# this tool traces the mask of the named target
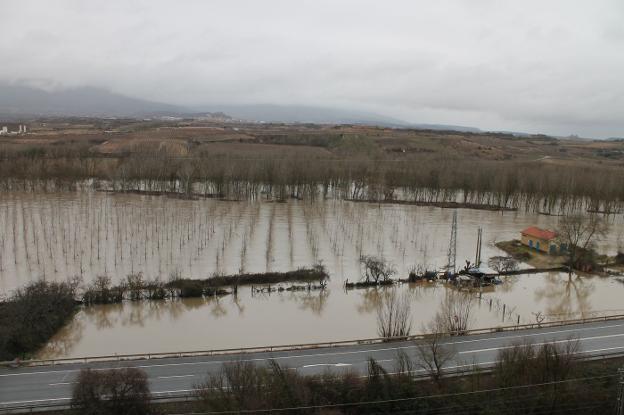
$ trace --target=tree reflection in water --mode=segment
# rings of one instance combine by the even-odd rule
[[[423,299],[426,296],[435,296],[438,290],[447,288],[438,284],[423,281],[421,282],[404,284],[396,286],[384,286],[368,288],[349,290],[347,292],[355,291],[361,297],[361,301],[357,306],[357,310],[360,314],[376,312],[379,305],[391,295],[391,290],[395,288],[403,289],[407,287],[407,291],[411,301],[416,302]]]
[[[536,302],[540,303],[545,301],[546,305],[545,314],[551,319],[571,318],[578,317],[583,318],[591,316],[592,308],[589,298],[595,289],[595,285],[586,277],[582,277],[576,274],[571,274],[567,276],[557,273],[548,273],[544,278],[546,286],[536,289],[535,294]]]
[[[54,358],[60,356],[66,356],[70,355],[74,347],[82,338],[85,327],[85,315],[81,310],[74,318],[71,322],[66,325],[54,335],[50,341],[40,350],[37,357],[44,359],[47,358]]]
[[[292,293],[291,298],[300,304],[299,308],[302,310],[308,310],[318,316],[321,316],[326,305],[330,294],[329,290],[325,289],[326,290],[314,291],[307,291],[304,293]]]
[[[234,294],[232,297],[232,302],[235,306],[238,311],[238,315],[241,316],[245,315],[244,314],[245,308],[244,304],[240,301],[240,298],[238,294]]]

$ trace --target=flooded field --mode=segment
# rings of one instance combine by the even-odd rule
[[[252,296],[249,289],[240,290],[238,299],[230,296],[219,299],[189,299],[169,301],[148,301],[88,307],[79,312],[74,320],[55,336],[40,353],[40,357],[62,357],[230,348],[250,346],[308,343],[376,337],[376,307],[386,290],[365,289],[345,292],[334,284],[334,288],[322,293],[288,293]],[[515,324],[519,315],[521,323],[535,322],[533,312],[540,311],[551,314],[553,318],[565,318],[571,316],[592,316],[604,314],[624,314],[621,298],[624,293],[624,284],[612,279],[572,277],[570,282],[567,274],[555,273],[508,277],[505,283],[483,293],[483,299],[476,302],[473,328]],[[423,324],[432,319],[445,292],[445,287],[424,283],[420,284],[404,284],[396,289],[408,291],[412,300],[413,332],[420,332]],[[503,316],[503,303],[507,307]]]
[[[40,356],[54,357],[189,350],[310,342],[376,337],[375,308],[386,290],[343,290],[344,282],[360,279],[360,255],[379,255],[394,264],[400,277],[405,277],[411,267],[438,269],[445,265],[453,210],[402,205],[383,205],[332,200],[321,202],[229,202],[206,199],[193,201],[158,197],[87,192],[42,194],[9,192],[0,197],[0,292],[5,294],[38,278],[61,281],[79,275],[86,284],[98,275],[107,275],[117,282],[131,273],[142,272],[147,279],[167,280],[172,275],[202,279],[218,273],[285,271],[322,262],[332,276],[326,291],[253,295],[249,287],[240,289],[237,297],[134,302],[85,308],[41,351]],[[486,290],[475,312],[474,327],[534,322],[534,313],[540,311],[552,319],[623,312],[621,302],[624,285],[615,278],[584,277],[555,273],[507,277],[503,284]],[[477,227],[483,227],[483,259],[503,253],[494,246],[494,242],[518,238],[520,229],[532,225],[555,229],[558,217],[512,212],[497,212],[459,209],[457,263],[474,258]],[[402,284],[395,289],[408,291],[412,299],[413,327],[416,332],[433,317],[447,288],[439,284]],[[620,215],[609,218],[610,232],[599,245],[602,252],[614,254],[622,244],[623,222]]]

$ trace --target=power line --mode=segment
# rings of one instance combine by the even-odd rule
[[[584,381],[617,377],[617,374],[599,376],[578,378],[534,384],[512,386],[508,387],[486,389],[482,390],[453,393],[440,394],[419,396],[407,398],[401,398],[371,401],[340,403],[320,405],[310,405],[295,407],[290,407],[247,410],[243,409],[239,410],[203,412],[196,412],[177,415],[201,415],[224,414],[260,413],[293,411],[304,410],[313,410],[318,409],[373,405],[391,403],[407,402],[420,400],[473,395],[475,394],[488,393],[509,390],[516,390],[547,386],[557,384],[570,383],[580,381]]]

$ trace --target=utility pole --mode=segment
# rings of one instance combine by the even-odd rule
[[[616,412],[617,415],[624,415],[624,368],[620,368],[619,370],[618,368],[619,378],[619,383],[618,398]]]
[[[453,214],[451,233],[448,252],[447,271],[448,274],[453,275],[456,273],[456,258],[457,236],[457,211],[455,210]]]
[[[478,229],[477,239],[477,243],[475,261],[475,267],[479,269],[481,262],[481,258],[482,238],[482,229],[480,226]]]

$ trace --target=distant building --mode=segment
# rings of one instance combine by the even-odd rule
[[[562,254],[567,250],[566,246],[558,241],[557,233],[550,230],[546,230],[533,226],[523,230],[521,233],[521,240],[522,244],[530,248],[543,253],[554,255]]]

